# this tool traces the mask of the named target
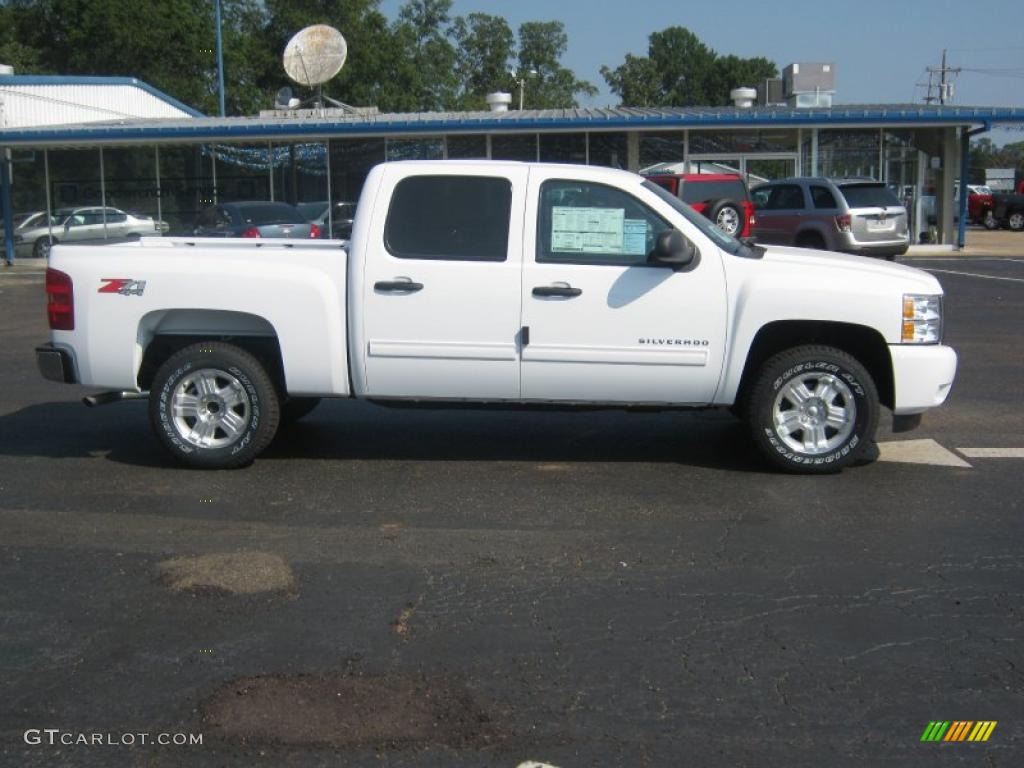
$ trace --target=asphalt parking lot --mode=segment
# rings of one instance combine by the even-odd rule
[[[782,476],[761,465],[738,422],[719,413],[522,413],[390,410],[352,402],[329,402],[285,432],[254,466],[227,473],[173,467],[150,435],[143,403],[127,403],[89,410],[78,402],[84,390],[43,381],[35,370],[32,348],[47,338],[40,277],[29,273],[0,276],[0,759],[0,766],[516,766],[531,760],[558,766],[1018,766],[1024,754],[1024,527],[1020,480],[1024,465],[1024,257],[917,258],[946,288],[947,339],[960,353],[960,373],[949,402],[910,434],[892,435],[888,417],[880,423],[880,461],[823,478]],[[920,737],[932,721],[997,721],[988,742],[926,743]],[[202,734],[202,745],[141,744],[138,734]],[[81,744],[78,736],[97,733],[134,744]],[[55,742],[28,743],[25,733],[59,729]]]

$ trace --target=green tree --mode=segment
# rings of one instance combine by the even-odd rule
[[[467,16],[455,18],[452,28],[452,36],[456,44],[456,72],[459,84],[458,106],[463,109],[484,109],[486,94],[498,90],[511,90],[513,81],[509,73],[514,47],[514,35],[506,20],[502,17],[484,13],[471,13]]]
[[[648,57],[636,57],[628,53],[624,63],[614,68],[603,66],[601,72],[612,91],[618,95],[623,106],[722,106],[730,104],[729,91],[738,86],[754,86],[766,79],[777,76],[778,70],[774,63],[763,57],[745,59],[732,55],[720,56],[685,27],[673,26],[650,35]]]
[[[411,95],[416,97],[416,110],[445,110],[454,108],[457,100],[458,83],[455,66],[456,50],[448,38],[451,23],[450,12],[452,0],[409,0],[400,10],[395,32],[403,43],[403,48],[410,52]]]
[[[521,78],[526,77],[525,99],[524,106],[531,109],[578,107],[577,95],[594,96],[598,91],[591,83],[578,79],[571,70],[561,65],[561,58],[567,50],[568,40],[562,21],[526,22],[521,25],[519,31],[518,73]]]

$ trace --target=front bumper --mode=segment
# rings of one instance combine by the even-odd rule
[[[951,347],[940,345],[889,345],[892,361],[895,393],[893,413],[898,416],[917,414],[943,403],[951,390],[957,367],[957,354]]]
[[[51,344],[46,344],[35,348],[37,365],[44,379],[66,383],[77,383],[78,379],[75,370],[74,362],[70,354],[67,350],[56,347]]]

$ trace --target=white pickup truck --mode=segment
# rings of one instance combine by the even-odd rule
[[[785,247],[764,248],[730,238],[663,189],[632,173],[596,167],[476,161],[382,163],[371,171],[361,196],[349,247],[340,242],[155,238],[114,246],[56,246],[45,278],[52,341],[36,350],[40,371],[49,379],[116,390],[86,399],[92,404],[148,395],[152,429],[174,457],[197,467],[233,467],[249,463],[272,441],[281,419],[302,417],[323,397],[363,398],[384,404],[480,403],[507,407],[584,406],[681,408],[727,407],[747,421],[753,441],[769,462],[784,470],[811,473],[833,472],[855,461],[873,440],[881,403],[892,410],[897,431],[916,427],[922,412],[945,401],[955,376],[956,354],[942,342],[942,288],[926,272],[865,258]]]

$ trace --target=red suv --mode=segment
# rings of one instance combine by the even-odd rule
[[[749,197],[746,185],[738,174],[699,174],[653,174],[645,177],[665,189],[714,222],[718,227],[731,236],[744,238],[752,236],[755,223],[754,207]]]

